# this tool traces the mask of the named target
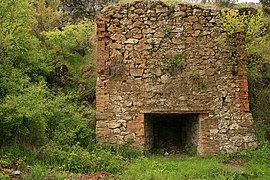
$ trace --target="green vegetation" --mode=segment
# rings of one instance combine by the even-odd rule
[[[87,150],[77,145],[68,148],[66,147],[54,147],[50,145],[44,149],[21,150],[18,146],[12,146],[12,148],[2,148],[0,152],[0,163],[4,170],[1,170],[0,177],[3,179],[8,179],[11,177],[7,170],[20,168],[21,172],[20,176],[24,179],[39,179],[39,177],[56,179],[75,178],[81,176],[80,172],[85,174],[96,171],[105,171],[114,172],[118,180],[119,179],[177,179],[181,178],[186,179],[268,179],[270,176],[269,172],[270,162],[269,156],[270,152],[270,145],[265,143],[256,148],[251,149],[237,153],[223,156],[205,157],[179,155],[177,156],[157,156],[143,157],[140,151],[126,146],[109,145],[103,145],[92,150]],[[132,163],[129,161],[123,161],[130,159]],[[44,157],[47,155],[51,157]]]
[[[268,0],[260,0],[261,5],[262,3],[262,8],[266,14],[270,14],[270,1]]]
[[[149,76],[151,79],[155,79],[157,76],[156,72],[154,70],[150,70],[149,72]]]
[[[94,119],[95,111],[93,107],[95,102],[95,45],[94,41],[95,33],[95,25],[87,20],[72,24],[63,20],[64,16],[57,6],[59,1],[34,1],[30,4],[28,0],[0,1],[0,24],[1,28],[0,35],[0,131],[0,178],[10,178],[13,171],[18,169],[23,173],[19,176],[28,179],[53,178],[60,179],[71,176],[67,171],[75,173],[86,173],[98,171],[104,171],[115,172],[119,171],[129,158],[122,154],[95,144],[94,131]]]
[[[270,147],[266,144],[262,144],[259,148],[247,150],[240,153],[237,153],[225,156],[206,157],[168,156],[170,157],[155,156],[139,158],[134,161],[128,168],[119,175],[119,179],[153,179],[157,180],[162,179],[169,179],[173,180],[182,179],[247,179],[269,179],[270,175],[269,171],[270,169],[269,159]]]
[[[168,71],[172,73],[175,72],[181,72],[183,68],[183,57],[182,53],[178,52],[176,54],[168,55],[167,60],[167,62],[166,67]]]
[[[162,29],[163,36],[165,37],[165,38],[170,36],[171,30],[168,26],[164,26]]]
[[[270,43],[270,26],[269,15],[260,9],[252,12],[248,11],[248,12],[243,11],[241,14],[233,10],[228,9],[222,11],[221,19],[223,20],[223,28],[226,34],[223,38],[223,40],[228,42],[234,44],[238,43],[235,37],[240,33],[245,35],[244,38],[243,48],[245,51],[245,62],[240,62],[236,53],[232,58],[235,64],[242,63],[247,64],[248,77],[249,83],[249,93],[251,109],[254,119],[255,128],[259,141],[262,142],[269,140],[270,135],[270,110],[269,101],[270,93],[269,89],[270,79],[269,67],[270,59],[270,53],[269,49]]]
[[[233,179],[237,177],[237,175],[241,173],[219,162],[219,158],[215,157],[210,158],[192,157],[194,158],[184,157],[164,157],[156,156],[158,157],[143,158],[137,159],[133,164],[129,166],[127,170],[123,172],[123,174],[120,179],[180,179],[225,179],[230,176]]]
[[[8,0],[0,2],[0,144],[0,179],[9,179],[14,178],[11,173],[20,169],[20,175],[16,178],[25,179],[71,179],[80,178],[82,174],[86,175],[98,171],[105,171],[113,173],[120,179],[269,179],[270,156],[269,137],[270,112],[269,105],[270,92],[269,37],[269,18],[267,14],[269,3],[263,6],[265,10],[254,13],[247,13],[240,15],[230,10],[224,13],[224,29],[227,33],[225,39],[233,43],[236,32],[242,31],[246,33],[245,42],[246,58],[248,65],[249,75],[251,106],[257,134],[261,143],[259,147],[231,155],[214,157],[165,157],[159,156],[145,157],[139,149],[131,148],[127,145],[96,144],[94,136],[95,96],[95,79],[96,79],[94,58],[95,54],[95,25],[87,19],[79,22],[69,21],[65,14],[59,10],[59,0],[30,0]],[[183,67],[182,54],[179,53],[168,58],[168,69],[181,71]],[[123,66],[117,63],[109,70],[113,72],[123,72]],[[169,38],[171,31],[167,26],[162,29],[164,36]],[[201,78],[195,70],[190,76],[196,79]],[[186,146],[186,152],[193,152],[195,148]],[[151,70],[149,75],[153,78],[157,75]],[[151,46],[156,46],[153,41]]]
[[[195,83],[193,84],[199,85],[199,88],[202,89],[206,88],[206,85],[203,79],[199,73],[200,72],[198,72],[194,70],[193,70],[190,75],[190,79]]]
[[[199,80],[201,78],[200,74],[196,71],[193,70],[191,74],[190,73],[190,78],[192,78],[194,80]]]

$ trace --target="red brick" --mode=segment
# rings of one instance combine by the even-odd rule
[[[129,121],[127,124],[127,131],[134,133],[137,132],[141,132],[142,131],[143,133],[144,126],[145,125],[137,121]]]
[[[144,114],[139,114],[135,115],[135,118],[136,122],[144,122]]]
[[[99,60],[107,60],[109,57],[108,53],[102,52],[103,53],[99,53],[97,56],[98,61]],[[105,65],[105,61],[103,62]]]
[[[105,27],[97,27],[97,32],[101,31],[105,31],[106,30]]]
[[[100,20],[98,20],[97,19],[96,24],[98,28],[101,27],[105,27],[105,22]]]
[[[206,113],[200,113],[199,116],[199,121],[202,121],[208,118],[208,114]]]

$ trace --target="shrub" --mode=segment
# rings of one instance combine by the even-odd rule
[[[94,24],[87,21],[76,25],[67,25],[60,30],[56,28],[54,31],[44,32],[41,33],[44,39],[43,46],[44,44],[44,49],[47,53],[46,55],[49,62],[55,66],[55,72],[50,74],[48,81],[53,90],[58,91],[60,87],[62,91],[66,93],[70,93],[71,92],[80,94],[80,100],[86,102],[93,103],[95,96],[95,87],[96,79],[94,59],[95,53],[95,45],[94,40],[95,28]]]
[[[256,148],[250,149],[245,152],[242,152],[248,157],[250,161],[255,162],[259,164],[261,164],[270,165],[270,144],[268,143],[262,143]]]
[[[62,144],[74,144],[74,142],[81,142],[85,147],[93,141],[93,131],[88,126],[88,120],[80,112],[80,107],[71,102],[68,102],[67,97],[63,95],[55,96],[50,93],[44,84],[36,84],[23,89],[23,93],[16,95],[8,95],[0,105],[0,118],[2,119],[0,122],[0,136],[2,141],[1,144],[11,142],[19,144],[24,144],[41,145],[45,143],[50,139],[58,142]]]
[[[33,81],[38,81],[41,75],[45,75],[49,73],[52,69],[51,65],[47,63],[42,50],[40,47],[40,43],[36,37],[31,34],[30,30],[31,30],[30,26],[34,21],[31,10],[32,10],[31,5],[28,0],[10,0],[8,1],[0,1],[0,9],[1,13],[0,20],[1,27],[0,36],[0,64],[12,66],[20,70],[23,74],[31,77]]]
[[[51,143],[44,146],[39,157],[46,162],[52,165],[60,165],[65,169],[74,172],[88,173],[91,172],[102,171],[117,172],[121,170],[122,166],[122,157],[118,155],[114,155],[108,151],[100,148],[96,148],[90,151],[82,147],[78,144],[71,146],[60,146],[55,143]]]
[[[44,112],[45,107],[47,103],[45,98],[48,94],[48,91],[44,87],[44,85],[36,85],[23,89],[23,94],[13,95],[8,95],[0,105],[0,136],[2,141],[0,145],[4,143],[8,143],[10,142],[23,144],[24,143],[41,144],[45,139],[45,133],[47,125],[46,120],[47,122]]]
[[[263,9],[265,13],[270,14],[270,1],[268,0],[260,0],[260,2],[262,5]]]
[[[49,139],[54,141],[62,145],[73,145],[79,142],[84,146],[87,146],[93,144],[94,138],[94,131],[88,125],[88,120],[85,116],[83,112],[85,112],[83,107],[70,101],[68,96],[61,95],[54,97],[49,101],[44,111],[46,114],[47,124],[47,128],[46,135]]]
[[[12,67],[12,65],[8,64],[0,64],[0,100],[1,100],[8,94],[17,94],[22,92],[22,87],[27,87],[30,83],[30,77],[27,76],[23,74],[23,72],[19,69]]]
[[[127,144],[122,145],[112,144],[105,143],[96,145],[103,149],[110,152],[115,155],[120,156],[121,156],[126,159],[130,160],[138,158],[144,155],[141,149],[134,147],[132,147]]]

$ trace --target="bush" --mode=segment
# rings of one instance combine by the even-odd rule
[[[262,5],[262,7],[265,13],[270,14],[270,1],[268,0],[260,0],[260,2]]]
[[[0,145],[4,143],[7,144],[11,142],[17,144],[21,144],[42,145],[50,140],[54,140],[62,144],[67,144],[72,145],[79,141],[85,146],[90,145],[93,141],[93,136],[94,132],[88,126],[88,121],[80,111],[80,106],[68,101],[67,97],[63,95],[55,96],[50,93],[44,84],[37,84],[25,88],[21,94],[7,96],[0,105],[0,136],[2,141]]]
[[[41,159],[49,164],[54,165],[60,165],[65,169],[74,172],[87,173],[91,172],[102,171],[117,172],[121,170],[122,166],[122,159],[124,158],[118,155],[114,155],[110,152],[99,148],[94,148],[94,150],[88,150],[82,147],[78,144],[71,146],[60,146],[54,143],[45,145],[42,150],[40,156]]]
[[[143,156],[143,151],[141,149],[134,147],[129,146],[128,144],[121,145],[105,143],[103,144],[98,144],[97,146],[101,147],[100,148],[110,152],[111,153],[118,156],[121,156],[127,160],[130,160],[138,158]]]
[[[42,32],[44,42],[35,36],[30,32],[38,12],[40,6],[45,7],[46,1],[42,1],[40,5],[36,0],[31,3],[27,0],[0,1],[0,10],[2,14],[0,17],[0,23],[2,28],[0,32],[0,129],[0,146],[11,143],[14,144],[30,144],[36,146],[42,145],[46,143],[50,140],[56,141],[60,144],[64,144],[73,145],[79,142],[85,147],[89,145],[93,142],[93,130],[88,129],[88,116],[90,113],[83,107],[81,99],[77,98],[81,91],[89,90],[87,94],[88,99],[94,99],[94,87],[95,82],[94,67],[91,62],[85,73],[83,78],[80,71],[84,65],[88,62],[94,52],[95,46],[91,39],[94,33],[94,24],[87,22],[76,25],[69,25],[51,32]],[[72,83],[72,85],[63,90],[61,83],[57,84],[47,84],[54,71],[58,67],[63,68],[60,72],[59,79],[63,77],[61,73],[65,66],[68,68],[68,78]],[[46,28],[43,30],[48,30],[51,28]]]
[[[46,98],[49,92],[44,88],[44,85],[34,85],[24,89],[22,94],[15,95],[10,95],[6,96],[4,100],[0,105],[0,136],[2,141],[0,145],[4,143],[6,144],[10,142],[23,144],[25,143],[38,144],[44,142],[45,138],[45,133],[47,125],[46,120],[47,122],[44,112],[47,102]]]
[[[51,89],[58,93],[60,89],[60,91],[66,93],[72,93],[80,95],[76,98],[81,102],[91,104],[93,104],[95,97],[95,91],[96,79],[94,59],[95,51],[95,44],[93,39],[95,32],[95,28],[94,24],[86,21],[80,24],[74,25],[68,25],[64,27],[60,30],[56,28],[54,31],[44,32],[41,33],[43,40],[44,49],[47,53],[46,56],[48,61],[55,66],[55,72],[50,74],[47,79],[48,84]]]

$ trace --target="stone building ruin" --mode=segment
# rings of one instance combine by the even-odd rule
[[[239,62],[243,62],[243,52],[241,48],[241,35],[237,35],[237,45],[219,41],[219,37],[223,34],[219,17],[219,10],[201,7],[197,5],[179,4],[169,6],[159,1],[137,1],[130,3],[113,5],[103,9],[97,21],[97,70],[98,74],[96,90],[96,138],[98,142],[106,142],[122,144],[127,143],[150,150],[154,148],[165,148],[176,147],[180,149],[188,145],[196,148],[200,155],[235,152],[256,145],[256,139],[252,124],[252,118],[249,107],[247,75],[243,63],[234,63],[233,59],[237,58]]]

